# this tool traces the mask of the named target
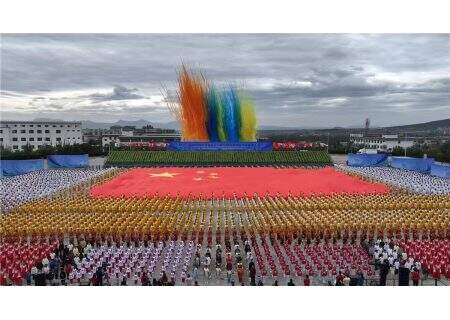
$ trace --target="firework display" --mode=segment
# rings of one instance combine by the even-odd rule
[[[257,122],[254,103],[243,89],[232,85],[227,85],[220,89],[215,86],[210,84],[202,74],[190,71],[183,65],[179,73],[178,82],[177,101],[173,102],[170,98],[165,99],[169,101],[169,109],[180,123],[183,141],[239,142],[251,142],[256,141],[256,136]]]

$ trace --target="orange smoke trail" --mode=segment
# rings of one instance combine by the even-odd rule
[[[179,84],[179,94],[180,110],[182,133],[182,137],[184,141],[209,141],[209,138],[206,125],[208,117],[207,112],[207,107],[205,99],[206,85],[206,80],[201,76],[190,74],[183,64],[178,80]]]

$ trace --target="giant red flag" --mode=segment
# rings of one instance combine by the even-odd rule
[[[169,195],[173,197],[177,196],[186,197],[190,195],[197,197],[211,198],[226,197],[226,198],[252,196],[256,193],[260,195],[303,195],[355,194],[385,193],[389,191],[388,187],[382,184],[373,183],[339,172],[332,168],[310,169],[297,168],[283,169],[266,167],[256,168],[234,168],[226,167],[204,168],[185,168],[172,167],[168,168],[141,168],[131,169],[103,184],[94,187],[91,191],[91,197],[144,197],[157,195],[162,196]]]

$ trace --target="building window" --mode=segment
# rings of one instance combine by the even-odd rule
[[[42,130],[37,130],[37,132],[38,134],[42,134]]]
[[[37,124],[37,127],[41,127],[40,123],[38,126]]]
[[[12,138],[12,141],[18,141],[18,139],[19,138],[16,137]]]
[[[30,127],[34,127],[35,126],[31,124]]]
[[[34,141],[34,139],[35,138],[31,137],[30,136],[29,141]]]
[[[22,130],[19,132],[23,133],[26,133],[26,130]]]
[[[17,145],[13,145],[13,149],[18,149],[18,146]]]
[[[22,139],[21,137],[21,141],[26,141],[26,138],[23,137]]]
[[[0,133],[3,133],[3,130],[0,130]]]
[[[56,125],[52,125],[52,127],[56,127]]]
[[[60,125],[61,129],[63,126],[64,125]]]
[[[1,143],[3,140],[3,138],[0,138]]]
[[[47,137],[46,136],[45,141],[50,141],[50,139],[51,138]]]
[[[48,125],[45,125],[45,127],[48,127]]]
[[[29,130],[29,133],[34,133],[34,130]]]
[[[45,133],[50,133],[50,131],[49,130],[45,130]]]
[[[38,141],[42,141],[42,137],[38,137],[37,140]]]
[[[12,134],[13,133],[17,134],[17,130],[12,130]]]
[[[25,125],[20,125],[23,127],[25,127]]]
[[[61,130],[56,130],[56,133],[61,133]]]

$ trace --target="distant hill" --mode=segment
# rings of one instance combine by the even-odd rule
[[[258,130],[283,130],[281,131],[290,130],[299,130],[299,128],[291,127],[276,126],[270,125],[260,125],[258,128]]]
[[[148,125],[151,125],[155,127],[162,128],[179,130],[180,127],[177,121],[173,121],[164,123],[158,122],[153,122],[141,119],[141,120],[132,121],[120,120],[113,123],[108,123],[88,121],[82,121],[83,128],[96,129],[106,129],[110,127],[115,125],[124,126],[134,126],[138,128]],[[293,128],[278,126],[266,126],[262,125],[258,130],[298,130],[297,128]]]
[[[407,125],[398,126],[386,127],[386,129],[404,130],[414,131],[435,130],[439,128],[445,128],[443,127],[449,128],[450,126],[450,119],[444,119],[442,120],[432,121],[430,122],[422,123]]]
[[[121,120],[111,123],[102,122],[86,121],[82,121],[82,127],[90,129],[107,129],[113,126],[135,126],[136,128],[140,128],[147,125],[151,125],[156,128],[173,129],[178,130],[179,128],[178,123],[175,121],[165,123],[153,122],[141,119],[141,120],[130,121],[126,120]]]
[[[147,125],[151,125],[156,128],[172,129],[179,130],[178,122],[174,121],[165,123],[146,121],[148,120],[139,119],[141,120],[119,120],[115,122],[98,122],[87,120],[81,120],[83,129],[108,129],[112,126],[118,125],[119,126],[135,126],[136,128],[140,128]],[[60,119],[39,118],[35,118],[34,121],[43,121],[41,122],[50,121],[64,121]]]
[[[44,118],[36,118],[34,119],[33,120],[33,121],[44,122],[59,121],[65,121],[61,119]]]
[[[439,128],[450,128],[450,119],[445,119],[441,120],[433,121],[429,122],[406,125],[385,127],[371,127],[371,131],[388,132],[409,132],[430,131],[435,130]],[[306,127],[298,128],[281,127],[269,126],[261,126],[258,131],[264,132],[268,132],[275,131],[287,133],[291,132],[308,132],[312,131],[321,132],[328,132],[336,134],[342,132],[355,131],[359,132],[365,128],[359,127],[345,127],[323,128],[310,128]]]
[[[116,125],[123,126],[134,126],[138,128],[148,125],[158,128],[181,130],[177,121],[163,122],[153,122],[142,119],[139,120],[121,120],[111,123],[106,122],[82,121],[81,120],[83,128],[96,129],[107,129],[112,126]],[[419,131],[436,130],[437,128],[450,127],[450,119],[445,119],[429,122],[398,126],[371,128],[373,129],[384,130],[382,129],[397,131]],[[363,128],[359,128],[349,127],[347,128],[343,127],[327,128],[297,127],[299,128],[269,125],[262,125],[257,129],[260,131],[293,131],[316,130],[323,130],[327,131],[331,130],[336,131],[353,129],[351,130],[358,130]],[[38,118],[34,121],[55,121],[55,119]]]

